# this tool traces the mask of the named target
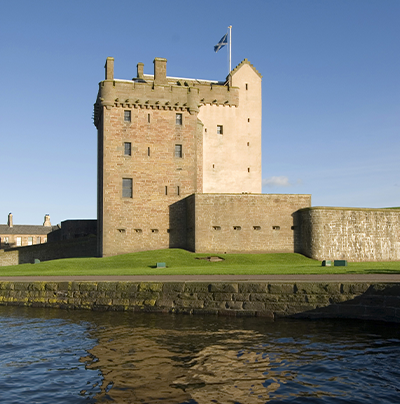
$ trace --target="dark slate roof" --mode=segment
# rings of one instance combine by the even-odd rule
[[[53,226],[33,225],[15,225],[12,227],[7,226],[9,225],[0,224],[0,235],[23,234],[30,235],[28,234],[37,235],[46,235],[52,231],[57,229],[57,226]]]

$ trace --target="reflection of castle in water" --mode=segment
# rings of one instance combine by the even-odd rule
[[[121,326],[102,331],[98,345],[89,352],[99,360],[88,363],[89,368],[101,370],[104,378],[100,394],[96,396],[96,402],[102,403],[107,402],[130,403],[138,402],[153,403],[159,402],[174,403],[182,403],[195,402],[200,404],[212,402],[225,403],[265,403],[270,393],[276,391],[284,379],[270,374],[270,362],[265,350],[243,349],[243,347],[250,344],[259,338],[257,331],[227,330],[210,332],[206,331],[190,330],[185,331],[164,330],[156,328],[133,328]],[[274,365],[278,364],[275,357]]]

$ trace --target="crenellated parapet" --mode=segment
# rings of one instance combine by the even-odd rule
[[[156,58],[154,62],[154,75],[143,75],[143,63],[139,63],[137,67],[137,77],[131,80],[120,80],[113,77],[113,58],[107,58],[106,67],[106,79],[99,83],[99,89],[97,99],[94,105],[94,123],[97,128],[103,107],[110,109],[115,107],[187,111],[191,114],[197,114],[201,105],[219,105],[233,107],[239,106],[239,95],[238,88],[230,86],[227,82],[222,82],[190,79],[166,77],[166,59]]]

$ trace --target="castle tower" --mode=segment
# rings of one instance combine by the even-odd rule
[[[114,79],[114,59],[109,57],[105,66],[105,80],[99,83],[99,90],[94,109],[94,122],[98,132],[98,220],[99,256],[106,256],[144,250],[174,247],[185,247],[187,226],[185,205],[180,202],[190,194],[203,192],[222,193],[261,192],[261,76],[247,60],[238,65],[223,82],[167,77],[167,59],[154,58],[154,75],[144,75],[143,63],[137,64],[137,77],[131,80]]]

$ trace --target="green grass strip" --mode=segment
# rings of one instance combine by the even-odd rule
[[[198,254],[179,249],[166,249],[126,254],[117,256],[101,258],[85,258],[63,259],[43,262],[36,264],[27,264],[12,266],[0,267],[0,276],[44,276],[56,275],[60,276],[77,275],[189,275],[207,274],[212,275],[234,275],[291,274],[359,274],[400,273],[400,261],[382,262],[367,262],[355,263],[349,262],[347,267],[322,267],[321,262],[311,259],[299,254],[290,253],[270,254]],[[215,262],[195,259],[209,256],[219,256],[225,261]],[[166,262],[167,268],[155,268],[157,262]]]

